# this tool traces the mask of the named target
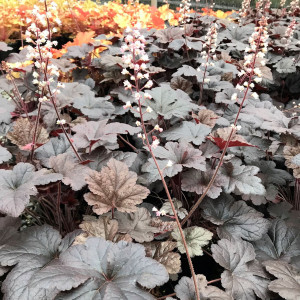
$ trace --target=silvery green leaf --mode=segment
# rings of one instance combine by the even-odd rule
[[[72,62],[68,59],[64,58],[59,58],[61,59],[51,59],[51,63],[58,67],[59,69],[60,70],[65,73],[68,72],[77,67],[76,64],[70,63]]]
[[[254,175],[257,175],[259,171],[259,168],[255,166],[250,166],[242,165],[242,161],[238,158],[234,158],[229,161],[224,163],[222,167],[221,172],[227,180],[227,182],[224,186],[224,191],[227,193],[232,193],[232,192],[236,193],[245,194],[260,195],[264,195],[266,191],[264,187],[261,182],[261,179]]]
[[[83,99],[86,94],[91,93],[90,87],[84,84],[76,82],[70,83],[64,83],[65,87],[61,89],[61,93],[57,94],[55,100],[58,112],[60,113],[63,108],[70,105],[77,99]],[[41,115],[42,113],[44,123],[48,126],[51,127],[55,125],[57,118],[56,112],[54,108],[52,103],[47,101],[42,103],[41,108]]]
[[[282,74],[295,73],[296,71],[296,67],[294,62],[293,59],[292,59],[288,57],[283,57],[280,61],[275,64],[274,67],[275,67],[277,72]]]
[[[183,231],[186,241],[188,250],[191,257],[204,255],[203,254],[202,247],[208,244],[211,239],[212,239],[213,235],[214,234],[204,228],[196,226],[190,226],[192,227],[185,228]],[[182,253],[186,253],[186,251],[178,228],[177,228],[173,231],[172,236],[177,242],[177,247],[181,254]]]
[[[176,51],[180,50],[185,44],[185,39],[177,39],[172,41],[171,41],[168,46],[168,48],[172,49]]]
[[[272,220],[272,224],[267,233],[260,240],[253,242],[256,251],[257,257],[260,261],[273,260],[284,260],[290,262],[291,258],[295,257],[300,256],[300,234],[298,228],[289,228],[286,224],[284,220],[276,219]]]
[[[273,131],[277,133],[284,133],[288,131],[288,127],[290,119],[285,116],[283,112],[276,108],[271,102],[267,101],[261,101],[263,102],[258,102],[254,104],[250,102],[242,111],[239,118],[242,121],[252,126],[252,128],[259,128],[263,130]]]
[[[9,101],[0,95],[0,123],[4,123],[9,124],[11,121],[11,113],[15,110],[16,106],[13,101]]]
[[[247,25],[243,26],[238,26],[238,25],[234,23],[230,23],[225,30],[219,33],[217,39],[218,42],[222,42],[219,44],[226,46],[228,51],[230,50],[234,50],[243,51],[248,45],[248,40],[251,34],[253,33],[254,29],[254,24],[251,23]],[[223,40],[230,40],[230,42],[224,42],[222,43]]]
[[[150,214],[146,208],[142,207],[138,207],[136,212],[130,213],[124,213],[117,211],[115,213],[115,217],[118,221],[119,225],[119,232],[121,233],[128,234],[135,240],[140,243],[153,241],[154,237],[154,233],[159,232],[158,228],[151,226],[151,218]]]
[[[69,46],[67,49],[67,53],[63,55],[63,58],[84,58],[88,56],[88,54],[94,50],[94,46],[89,44],[83,43],[85,44],[83,44],[79,46]]]
[[[265,195],[249,195],[249,198],[254,204],[259,205],[268,201],[272,201],[274,202],[278,193],[278,185],[285,185],[287,181],[291,181],[294,177],[287,172],[286,170],[276,169],[276,165],[274,161],[267,161],[261,160],[259,161],[255,160],[251,162],[251,164],[258,167],[260,171],[257,175],[261,180],[263,185],[265,186],[266,191]],[[243,197],[243,199],[247,199],[247,197]]]
[[[85,123],[77,125],[71,129],[76,133],[73,137],[75,145],[80,149],[93,150],[99,146],[103,146],[107,149],[112,150],[118,148],[117,139],[117,134],[124,134],[128,133],[132,135],[138,133],[141,129],[138,127],[133,127],[127,124],[121,123],[116,122],[107,124],[108,120],[108,119],[97,121],[89,121]]]
[[[43,282],[44,286],[51,286],[63,291],[74,289],[68,293],[61,294],[56,298],[61,300],[72,299],[84,300],[89,299],[109,300],[113,299],[152,300],[156,299],[150,293],[140,288],[140,286],[150,289],[163,284],[168,281],[169,277],[165,267],[151,258],[145,257],[145,250],[142,245],[131,243],[127,243],[122,241],[116,244],[98,237],[91,237],[82,245],[76,245],[68,249],[60,255],[59,261],[61,265],[48,267],[43,274],[44,278],[48,278],[48,282]]]
[[[6,43],[1,41],[0,44],[0,51],[8,51],[13,49],[13,48],[8,46]]]
[[[20,215],[23,211],[29,202],[30,196],[38,194],[35,185],[43,185],[63,179],[60,174],[50,173],[47,169],[42,169],[36,172],[34,166],[28,163],[19,163],[14,166],[13,170],[0,170],[0,211],[10,216],[16,217]]]
[[[208,76],[205,78],[209,80],[209,82],[204,83],[203,87],[205,90],[209,90],[217,92],[221,91],[221,90],[233,88],[233,84],[228,81],[221,81],[221,78],[219,78],[219,75],[214,75],[212,76]]]
[[[161,179],[160,175],[154,162],[153,158],[149,158],[147,162],[142,166],[141,171],[144,173],[143,176],[146,179],[147,183],[151,183]],[[167,167],[166,167],[168,163],[168,160],[157,160],[157,162],[161,170],[163,175],[171,178],[177,174],[182,171],[182,166],[178,164],[171,168]]]
[[[52,138],[45,144],[35,150],[35,157],[40,160],[41,164],[49,168],[49,159],[54,156],[68,152],[72,152],[72,150],[70,144],[64,134],[62,134],[57,137],[53,138]]]
[[[272,143],[271,140],[265,139],[267,138],[262,138],[254,136],[246,136],[245,138],[248,142],[248,143],[253,145],[257,147],[231,147],[231,148],[227,150],[231,153],[236,154],[234,155],[239,156],[243,155],[247,164],[251,164],[259,159],[265,158],[266,154],[266,151],[270,151],[269,147]]]
[[[117,160],[126,163],[127,167],[131,167],[137,157],[137,153],[132,152],[112,151],[108,151],[104,148],[99,147],[95,150],[90,153],[92,154],[85,154],[81,157],[85,160],[89,160],[92,162],[89,162],[88,166],[92,169],[96,171],[100,171],[107,163],[111,158],[115,158]]]
[[[169,121],[172,117],[185,118],[192,110],[197,108],[198,106],[194,104],[189,96],[184,91],[180,90],[176,90],[172,89],[169,85],[163,84],[162,86],[154,88],[151,90],[146,90],[152,97],[152,99],[145,99],[143,103],[144,108],[141,111],[145,111],[148,106],[152,108],[153,111],[150,113],[145,112],[144,116],[144,120],[157,119],[158,116],[162,116]]]
[[[262,237],[267,231],[271,223],[267,219],[263,218],[263,214],[250,207],[243,201],[235,201],[234,198],[229,195],[222,194],[219,198],[214,200],[207,198],[202,202],[201,206],[203,210],[202,214],[204,218],[210,221],[218,226],[217,231],[220,238],[232,237],[237,238],[242,238],[249,241],[255,241],[261,239]]]
[[[268,285],[268,277],[264,272],[260,265],[255,260],[255,252],[253,246],[249,243],[245,241],[232,239],[232,240],[223,239],[217,242],[219,243],[211,246],[212,253],[214,260],[226,270],[221,274],[222,284],[228,294],[232,295],[235,300],[255,300],[257,295],[261,299],[269,299],[267,287]]]
[[[199,195],[203,194],[207,187],[213,175],[213,170],[209,169],[206,171],[200,171],[191,169],[186,172],[182,173],[182,190],[185,191],[194,192]],[[215,199],[220,195],[222,191],[222,187],[227,183],[227,178],[221,174],[217,174],[215,179],[212,185],[208,191],[207,196],[213,199]]]
[[[64,239],[61,239],[60,233],[48,225],[30,227],[15,235],[5,243],[4,247],[0,247],[0,261],[3,266],[15,266],[7,276],[2,285],[2,290],[4,293],[4,300],[52,299],[53,299],[58,292],[56,288],[50,284],[43,284],[48,280],[44,276],[48,267],[52,266],[57,264],[61,245],[65,244],[67,238],[69,246],[73,241],[75,236],[71,239],[69,235]]]
[[[19,218],[15,218],[8,216],[4,217],[0,217],[0,248],[7,244],[12,237],[16,234],[17,234],[18,230],[21,225],[21,219]],[[3,276],[9,269],[8,267],[0,266],[0,276]]]
[[[110,92],[112,96],[113,95],[117,95],[119,100],[120,100],[124,103],[128,102],[129,101],[131,103],[136,103],[136,101],[131,90],[125,90],[125,88],[123,87],[118,87],[114,89]],[[123,112],[124,110],[122,106]]]
[[[184,31],[182,28],[178,27],[169,27],[169,28],[158,30],[154,33],[154,35],[159,43],[169,43],[173,41],[174,40],[182,38],[183,33],[184,35]]]
[[[176,199],[177,198],[173,198],[172,200],[177,214],[179,219],[184,219],[184,218],[188,213],[186,209],[181,206],[183,206],[181,201]],[[166,201],[161,208],[160,211],[162,213],[173,216],[174,214],[171,205],[169,201]]]
[[[236,103],[240,104],[242,101],[244,96],[244,92],[240,91],[235,88],[227,88],[220,92],[216,93],[215,101],[216,103],[220,103],[232,105],[232,104]],[[250,102],[250,103],[254,103],[260,100],[254,99],[251,92],[249,91],[246,96],[245,102],[244,102],[243,106],[244,106]],[[235,94],[236,94],[236,99],[231,97]]]
[[[183,65],[182,67],[178,68],[178,70],[176,72],[172,74],[172,77],[181,76],[192,77],[196,77],[198,82],[202,82],[203,80],[204,73],[203,71],[199,69],[200,70],[195,69],[192,67],[188,65]]]
[[[56,156],[52,156],[49,160],[49,167],[51,168],[62,177],[62,182],[66,185],[70,185],[75,192],[79,190],[86,185],[85,179],[90,173],[92,171],[88,166],[80,164],[76,157],[75,157],[70,153],[63,153],[65,154],[60,154]]]
[[[183,121],[180,125],[174,126],[170,129],[161,133],[159,136],[164,137],[168,140],[176,141],[177,140],[180,142],[191,142],[196,145],[200,145],[205,139],[207,135],[211,132],[211,128],[203,124],[198,124],[187,121]]]
[[[219,60],[217,61],[213,61],[214,66],[208,66],[207,69],[209,75],[222,75],[226,73],[231,73],[234,75],[235,75],[239,72],[238,71],[235,65],[228,63],[227,63],[223,60]]]
[[[214,286],[208,286],[207,283],[206,277],[203,275],[196,275],[197,277],[197,282],[200,298],[202,300],[233,300],[232,296],[229,295],[220,289]],[[179,281],[175,288],[176,296],[181,300],[197,300],[196,296],[194,283],[192,278],[190,278],[183,276]]]
[[[268,209],[268,211],[272,217],[279,218],[283,220],[284,220],[288,219],[291,209],[292,211],[293,205],[286,201],[282,201],[284,202],[276,203],[270,203],[267,209]]]
[[[278,293],[282,297],[287,300],[296,300],[300,298],[300,274],[299,269],[287,263],[282,261],[278,262],[272,261],[267,261],[263,263],[266,268],[268,272],[278,278],[269,284],[268,288],[272,291]]]
[[[193,147],[191,144],[184,142],[179,143],[175,142],[167,142],[164,147],[159,146],[152,150],[154,154],[157,158],[166,160],[171,161],[173,165],[167,168],[176,168],[177,172],[182,172],[183,167],[192,168],[204,171],[206,170],[206,166],[205,159],[202,155],[201,151]]]
[[[115,111],[115,108],[112,103],[107,100],[110,100],[110,96],[102,97],[95,97],[94,92],[89,92],[91,93],[87,93],[84,97],[75,99],[74,102],[73,106],[78,109],[80,109],[82,113],[92,119],[96,119],[96,120],[109,118],[108,117]]]
[[[12,158],[12,154],[5,148],[1,146],[0,147],[0,164],[4,163],[2,162],[6,162],[8,161]]]

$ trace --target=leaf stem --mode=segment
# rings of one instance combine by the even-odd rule
[[[176,293],[173,293],[171,294],[157,298],[157,300],[163,300],[169,297],[177,296],[176,295]]]
[[[33,136],[31,148],[30,159],[31,163],[33,161],[33,157],[35,148],[37,132],[37,130],[39,122],[41,110],[41,102],[39,102],[38,106],[38,110],[37,117],[35,123],[34,131]]]
[[[220,278],[207,282],[207,285],[210,284],[221,281],[221,278]]]

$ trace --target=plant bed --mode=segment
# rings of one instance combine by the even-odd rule
[[[299,3],[293,1],[289,6],[276,9],[268,8],[269,1],[259,1],[255,9],[245,0],[239,12],[217,13],[208,8],[204,12],[190,11],[188,1],[176,12],[176,27],[166,23],[157,28],[153,24],[157,11],[152,14],[145,8],[145,16],[152,16],[151,22],[139,23],[144,12],[128,21],[128,25],[108,32],[101,27],[71,32],[59,18],[59,4],[45,0],[26,13],[23,47],[18,52],[5,42],[0,42],[3,60],[0,81],[0,225],[0,269],[2,298],[6,300],[59,299],[131,299],[227,300],[276,299],[294,300],[300,298],[300,236],[300,140]],[[120,4],[114,3],[107,6],[127,10]],[[99,11],[107,11],[107,7],[98,7]]]

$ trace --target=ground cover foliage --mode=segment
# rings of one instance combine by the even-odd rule
[[[299,3],[293,0],[289,7],[263,11],[270,1],[259,1],[255,9],[250,8],[249,1],[243,1],[242,10],[225,19],[190,12],[188,2],[180,9],[179,26],[166,25],[166,29],[144,28],[139,24],[121,34],[111,36],[81,33],[75,42],[56,55],[61,45],[54,42],[58,24],[56,4],[41,1],[45,6],[35,7],[31,19],[27,19],[26,41],[29,46],[10,54],[2,64],[0,104],[0,269],[2,297],[6,300],[57,299],[140,299],[221,300],[280,299],[295,300],[300,298],[300,125],[299,121],[300,85]],[[4,42],[0,42],[0,51],[7,52],[13,49]]]

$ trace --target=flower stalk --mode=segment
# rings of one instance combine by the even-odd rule
[[[244,70],[238,75],[242,76],[240,83],[244,82],[243,85],[238,84],[237,87],[240,91],[244,91],[244,95],[239,107],[234,123],[232,124],[232,128],[230,134],[223,150],[218,164],[211,179],[201,197],[199,198],[191,209],[188,215],[182,220],[181,225],[183,226],[189,219],[195,211],[199,206],[205,197],[212,186],[221,167],[230,142],[232,137],[234,133],[238,128],[237,122],[248,93],[253,85],[252,81],[258,78],[260,83],[261,79],[261,73],[259,69],[255,67],[256,63],[259,58],[263,59],[267,51],[267,41],[268,37],[267,30],[267,20],[263,15],[259,22],[259,26],[255,28],[255,31],[249,39],[249,42],[252,48],[246,49],[249,54],[247,55],[246,60],[244,64]]]
[[[157,169],[163,184],[166,194],[171,206],[177,226],[179,230],[186,253],[195,288],[196,295],[196,299],[200,300],[200,298],[196,276],[183,231],[171,196],[166,182],[164,178],[163,171],[159,166],[153,151],[159,144],[159,140],[156,136],[152,135],[152,142],[151,144],[149,136],[156,131],[161,133],[162,129],[157,125],[148,133],[144,119],[144,114],[152,112],[152,108],[148,106],[143,113],[143,105],[146,99],[150,100],[152,96],[146,92],[142,94],[142,91],[147,88],[151,88],[153,84],[152,80],[149,79],[149,75],[146,63],[150,60],[145,52],[146,39],[139,31],[140,27],[138,23],[134,29],[129,28],[126,30],[127,34],[125,38],[126,44],[122,46],[121,50],[125,53],[122,58],[124,63],[127,64],[129,69],[133,70],[133,73],[124,68],[121,74],[126,74],[130,76],[130,80],[135,83],[131,83],[127,79],[124,83],[125,89],[134,90],[133,94],[136,102],[137,102],[137,107],[132,107],[132,103],[128,102],[124,105],[124,109],[130,108],[134,111],[139,113],[140,120],[136,124],[141,127],[143,133],[138,135],[142,140],[143,143],[148,149]],[[146,80],[146,81],[141,88],[141,80]]]

